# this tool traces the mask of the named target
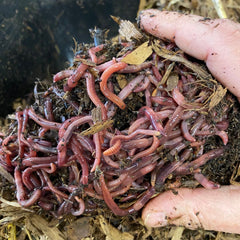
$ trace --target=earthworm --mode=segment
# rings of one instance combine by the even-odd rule
[[[62,198],[67,199],[68,199],[68,195],[60,191],[55,187],[54,187],[47,174],[44,170],[41,170],[41,171],[46,182],[50,190],[57,195]]]
[[[111,197],[114,198],[120,196],[118,195],[123,195],[124,194],[131,188],[131,184],[125,185],[124,183],[124,186],[117,188],[118,189],[110,193]]]
[[[145,76],[143,81],[141,82],[140,83],[136,88],[134,88],[133,92],[139,92],[143,91],[148,87],[150,83],[149,79]]]
[[[14,176],[16,187],[17,193],[16,191],[16,196],[19,203],[24,207],[29,207],[36,203],[39,198],[40,198],[41,194],[42,194],[40,189],[35,189],[32,194],[30,198],[27,201],[26,198],[26,192],[23,185],[22,180],[21,172],[20,171],[19,167],[16,167],[14,171]]]
[[[115,188],[119,186],[128,176],[128,173],[122,173],[118,178],[108,182],[107,185],[112,191],[114,186],[114,188]]]
[[[194,123],[190,130],[191,135],[194,136],[199,129],[200,129],[202,125],[205,120],[204,115],[203,117],[202,115],[198,117]]]
[[[73,121],[71,121],[71,122],[65,131],[63,131],[61,140],[59,142],[57,147],[58,153],[58,165],[60,166],[64,165],[66,156],[67,145],[71,137],[74,130],[81,125],[88,122],[92,122],[92,117],[90,116],[85,116],[75,119],[75,117]]]
[[[55,163],[57,160],[57,155],[52,155],[54,156],[42,157],[29,157],[25,158],[22,160],[22,164],[25,166],[31,166],[40,164],[44,164]]]
[[[76,137],[83,148],[87,150],[92,153],[94,152],[94,144],[92,140],[93,139],[87,138],[89,137],[82,136],[79,134],[77,134]]]
[[[89,188],[84,188],[84,193],[85,193],[89,196],[95,198],[99,200],[103,200],[103,197],[95,192],[93,189]]]
[[[168,141],[172,139],[174,139],[181,136],[181,132],[182,133],[180,129],[175,129],[177,130],[172,130],[169,134],[167,138]]]
[[[81,114],[80,116],[76,116],[72,117],[71,118],[64,121],[59,129],[58,134],[59,138],[62,138],[67,129],[71,123],[82,118],[83,117]]]
[[[145,148],[152,144],[153,140],[152,138],[143,138],[141,139],[137,139],[126,142],[125,141],[122,145],[122,147],[125,149],[129,150],[135,148]]]
[[[125,140],[123,141],[129,140],[135,137],[136,135],[141,134],[157,136],[160,135],[158,131],[150,130],[139,129],[128,135],[118,135],[112,138],[111,142],[110,143],[111,148],[108,153],[108,149],[104,151],[104,154],[107,150],[107,154],[110,155],[112,155],[112,151],[114,154],[114,152],[120,149],[121,145],[121,140]],[[113,150],[115,151],[113,152],[112,150]]]
[[[186,120],[191,118],[195,118],[194,117],[197,113],[194,111],[188,111],[184,112],[181,118],[182,120]]]
[[[136,130],[129,135],[117,135],[112,138],[110,142],[110,145],[113,145],[118,139],[124,141],[130,140],[137,136],[137,135],[142,134],[144,137],[144,135],[153,136],[160,136],[160,135],[159,131],[146,129],[138,129]]]
[[[103,195],[103,198],[105,202],[115,215],[122,216],[124,216],[128,214],[129,213],[128,209],[123,209],[119,208],[117,204],[116,204],[112,198],[112,197],[105,182],[104,176],[102,173],[99,177],[99,179]]]
[[[159,72],[158,68],[156,66],[152,66],[152,70],[153,74],[156,78],[158,82],[160,82],[162,78],[161,74]]]
[[[2,148],[3,152],[10,154],[11,154],[11,150],[10,152],[7,147],[12,140],[13,142],[18,138],[17,134],[13,134],[15,135],[10,135],[8,136],[3,140],[1,146],[2,144]]]
[[[89,66],[85,64],[81,63],[76,70],[68,79],[67,83],[69,88],[72,88],[76,87],[77,84],[80,79],[83,75],[86,70],[87,70]]]
[[[146,117],[139,117],[138,119],[133,122],[130,126],[128,130],[128,133],[129,135],[138,129],[142,125],[148,121],[148,118]]]
[[[170,153],[173,157],[175,155],[187,147],[187,144],[183,142],[179,142],[181,143],[177,143],[179,144],[175,146],[170,152]]]
[[[34,149],[36,151],[52,154],[56,154],[57,153],[57,149],[54,147],[49,147],[45,146],[33,141],[34,140],[29,137],[27,140],[30,145],[30,147]]]
[[[165,126],[164,125],[164,130],[163,130],[166,135],[168,135],[172,130],[179,122],[180,121],[183,114],[183,107],[179,106],[178,106],[172,115],[169,119]]]
[[[188,122],[185,120],[184,119],[181,123],[181,128],[183,135],[186,140],[191,142],[195,142],[197,140],[189,133],[188,126]]]
[[[102,155],[101,146],[99,135],[99,133],[95,133],[93,136],[93,140],[95,144],[95,160],[91,170],[91,172],[94,172],[99,165],[100,165],[101,159],[101,153]]]
[[[145,205],[151,198],[155,193],[155,189],[154,187],[150,187],[136,202],[133,206],[132,209],[133,207],[134,211],[138,211],[139,210],[145,206]],[[133,211],[129,211],[132,212],[133,212]]]
[[[77,137],[73,137],[71,142],[70,145],[71,143],[71,148],[81,166],[82,170],[82,174],[80,182],[84,184],[87,184],[88,182],[89,168],[87,162],[78,146],[79,144],[76,138]]]
[[[218,149],[211,150],[208,152],[202,155],[196,159],[188,163],[186,163],[179,168],[175,170],[176,174],[189,174],[191,173],[191,169],[193,169],[193,170],[198,168],[205,164],[205,163],[211,159],[221,156],[224,152],[224,148],[216,148]]]
[[[157,87],[159,83],[155,76],[154,76],[151,74],[150,74],[146,76],[148,77],[148,78],[151,83],[155,85],[155,87]]]
[[[122,89],[118,95],[118,97],[122,99],[123,100],[127,98],[134,90],[139,83],[144,79],[144,75],[138,75],[138,76],[134,78]]]
[[[16,114],[16,118],[18,122],[18,137],[19,153],[19,157],[22,158],[23,158],[24,150],[24,146],[21,140],[22,140],[22,137],[21,137],[23,130],[22,132],[23,122],[23,113],[21,112],[17,112]]]
[[[47,211],[49,211],[53,209],[54,204],[52,203],[47,202],[40,199],[37,203],[41,208]]]
[[[223,131],[227,130],[228,126],[229,126],[229,122],[227,120],[223,120],[221,121],[216,123],[216,127],[218,130]]]
[[[88,72],[87,71],[84,75],[84,76],[86,79],[86,83],[88,95],[91,100],[95,105],[96,107],[100,107],[102,115],[102,120],[105,121],[107,120],[107,113],[106,109],[104,105],[101,101],[97,95],[95,88],[95,82],[94,78],[92,74]]]
[[[51,97],[47,97],[44,99],[46,99],[44,103],[44,110],[45,118],[50,121],[54,121],[54,118],[52,106],[52,102],[50,98]]]
[[[163,120],[169,117],[173,114],[174,110],[166,109],[167,110],[162,110],[158,112],[156,112],[157,117],[159,120]]]
[[[114,168],[118,168],[116,169],[120,168],[120,164],[119,163],[114,161],[108,156],[105,156],[103,153],[103,157],[106,163],[110,166]]]
[[[158,118],[156,114],[153,110],[152,108],[145,106],[146,107],[142,107],[139,111],[139,116],[143,115],[143,114],[148,118],[155,130],[159,131],[161,134],[165,135],[165,133],[164,133],[162,124],[160,123]]]
[[[174,88],[172,92],[172,96],[176,103],[181,106],[187,109],[198,109],[202,108],[202,104],[198,103],[189,103],[185,101],[185,98],[179,90],[178,88]]]
[[[29,167],[25,169],[22,173],[22,181],[25,186],[26,186],[29,191],[30,189],[30,191],[34,189],[34,186],[30,179],[30,176],[32,172],[36,171],[36,169],[31,168],[33,167]]]
[[[146,69],[152,66],[152,62],[150,61],[148,61],[141,64],[137,65],[129,65],[122,69],[117,72],[121,73],[134,73],[139,72],[144,69]]]
[[[123,109],[125,108],[125,104],[118,96],[114,94],[108,89],[107,85],[107,81],[114,72],[117,72],[122,69],[126,68],[127,64],[123,62],[119,62],[112,65],[103,72],[101,76],[100,88],[103,95],[118,106],[119,108]]]
[[[162,167],[159,170],[156,177],[156,182],[155,184],[157,188],[162,187],[163,183],[164,183],[166,178],[183,164],[184,161],[188,158],[190,154],[190,150],[185,150],[182,154],[179,160],[175,160],[174,162],[169,162],[171,163],[166,164]]]
[[[43,118],[36,114],[34,110],[31,107],[28,111],[28,113],[29,117],[35,121],[36,123],[45,128],[56,130],[58,130],[61,126],[61,124],[56,122],[49,121]]]
[[[50,173],[54,173],[56,170],[57,169],[56,164],[52,163],[48,164],[50,165],[42,166],[37,165],[39,166],[33,166],[33,168],[37,168],[41,167],[45,172]]]
[[[209,189],[216,189],[220,187],[220,184],[215,183],[209,180],[201,173],[194,173],[194,177],[204,188]]]
[[[151,155],[159,146],[160,142],[156,136],[153,136],[153,142],[150,148],[149,148],[138,153],[132,158],[132,162],[134,162],[138,159],[139,159],[148,155]]]
[[[69,78],[72,74],[73,76],[74,70],[72,70],[66,69],[68,70],[63,70],[54,75],[53,80],[53,82],[56,82],[66,78]]]
[[[151,100],[155,103],[157,103],[161,105],[168,106],[176,106],[176,103],[174,102],[172,98],[168,97],[153,96],[152,98],[151,96]]]
[[[183,137],[181,136],[179,136],[175,138],[168,141],[167,141],[163,144],[165,148],[167,148],[171,149],[175,147],[180,143],[183,141]]]
[[[93,68],[96,70],[100,73],[103,72],[109,67],[118,62],[117,61],[114,57],[113,59],[109,61],[95,67]]]
[[[105,156],[109,156],[117,153],[120,149],[122,144],[121,145],[121,140],[117,140],[114,145],[109,148],[103,152],[104,157]]]
[[[84,201],[80,198],[76,196],[75,197],[76,202],[77,200],[78,206],[79,206],[77,210],[75,210],[71,209],[71,214],[74,216],[79,216],[83,214],[85,210],[85,205]]]
[[[96,53],[102,50],[103,50],[104,46],[104,44],[100,44],[102,45],[99,45],[95,47],[90,48],[88,51],[90,57],[93,63],[94,62],[96,64],[98,63],[98,59],[96,55]]]
[[[151,97],[151,93],[149,89],[149,87],[150,89],[149,84],[145,91],[145,98],[146,106],[148,107],[152,107]]]
[[[219,136],[222,140],[224,145],[226,145],[228,142],[228,135],[225,131],[221,130],[223,131],[216,131],[215,134]]]

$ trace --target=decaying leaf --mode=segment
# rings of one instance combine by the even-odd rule
[[[227,89],[222,87],[223,86],[219,85],[218,86],[215,92],[211,95],[211,99],[209,105],[209,110],[210,110],[218,104],[224,97],[226,95]]]
[[[171,73],[167,80],[167,86],[166,90],[169,91],[173,90],[178,84],[179,78],[178,74],[176,73]]]
[[[99,122],[98,122],[89,128],[81,132],[80,135],[85,136],[94,134],[110,127],[111,125],[112,127],[113,121],[114,120],[108,119],[110,120]]]
[[[183,57],[178,55],[177,54],[177,53],[166,49],[161,47],[158,43],[158,41],[155,41],[152,43],[152,47],[153,49],[156,53],[159,56],[174,62],[179,62],[181,63],[190,69],[195,73],[196,73],[201,77],[204,79],[206,79],[210,76],[208,72],[207,72],[201,67],[189,61]]]
[[[102,122],[102,118],[101,107],[95,107],[97,108],[93,108],[91,112],[91,115],[94,123]]]
[[[67,226],[65,230],[66,230],[67,236],[69,240],[76,240],[83,239],[90,236],[91,233],[90,222],[89,222],[91,218],[89,217],[82,217],[73,222],[69,225]]]
[[[125,232],[121,232],[116,228],[111,225],[101,214],[98,218],[101,228],[103,232],[106,236],[106,240],[132,240],[135,238],[129,233]]]
[[[128,83],[128,82],[125,75],[123,74],[118,74],[116,77],[116,79],[120,88],[123,89]]]
[[[149,42],[148,41],[142,44],[132,52],[125,57],[120,61],[122,61],[129,64],[135,64],[137,65],[142,63],[151,55],[153,51],[151,46],[149,46]]]

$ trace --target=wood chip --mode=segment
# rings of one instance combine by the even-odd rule
[[[149,46],[149,42],[147,41],[141,45],[132,52],[122,59],[121,61],[129,64],[133,64],[137,65],[141,64],[146,61],[148,57],[152,54],[153,51],[151,46]]]
[[[116,228],[111,225],[101,214],[98,218],[101,228],[103,232],[106,236],[106,240],[133,240],[134,238],[134,236],[129,233],[125,232],[121,232]]]
[[[127,41],[131,41],[133,39],[140,40],[144,37],[143,36],[139,30],[137,29],[133,23],[127,20],[119,20],[119,18],[113,17],[112,15],[112,17],[115,21],[119,23],[119,33],[122,37],[126,38]]]
[[[12,175],[6,170],[1,166],[0,167],[0,175],[10,182],[10,183],[15,184],[15,181]]]
[[[25,227],[30,231],[31,235],[33,235],[35,239],[55,239],[62,240],[66,239],[65,237],[59,230],[56,226],[52,227],[49,227],[48,222],[43,218],[38,215],[33,215],[25,219],[26,225]]]

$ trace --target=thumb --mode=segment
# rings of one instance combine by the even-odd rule
[[[193,189],[182,188],[175,191],[167,191],[150,201],[144,209],[142,215],[143,220],[145,224],[150,227],[160,227],[170,225],[185,226],[186,228],[193,229],[202,228],[206,230],[210,230],[221,231],[240,234],[240,191],[240,186],[224,186],[214,190],[205,189],[201,188]]]
[[[151,9],[142,11],[139,17],[139,23],[141,28],[147,32],[157,37],[174,41],[179,48],[190,55],[205,62],[212,74],[235,95],[240,99],[240,86],[239,82],[240,70],[239,64],[240,60],[239,40],[240,38],[240,24],[234,22],[227,19],[221,19],[209,20],[199,16],[193,15],[185,15],[175,12],[160,11],[155,9]]]

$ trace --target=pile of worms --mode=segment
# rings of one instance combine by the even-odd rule
[[[137,212],[152,198],[166,189],[175,189],[181,186],[183,177],[189,176],[204,187],[209,189],[220,188],[219,184],[209,180],[202,172],[201,167],[211,160],[223,155],[228,141],[227,129],[229,124],[226,105],[219,110],[214,109],[210,111],[205,107],[209,97],[213,92],[214,87],[200,79],[198,75],[182,63],[173,62],[158,55],[155,51],[142,63],[137,65],[125,63],[122,59],[136,49],[135,42],[120,42],[113,45],[107,43],[96,46],[81,45],[82,50],[76,51],[72,66],[54,75],[51,84],[43,91],[34,90],[35,103],[25,109],[16,110],[15,118],[6,133],[1,133],[0,165],[14,177],[17,200],[22,207],[38,206],[59,218],[67,214],[78,216],[106,206],[116,215],[123,216]],[[205,143],[212,135],[219,140],[218,147],[206,150]],[[171,82],[162,82],[169,66],[176,80],[171,88]],[[176,46],[172,43],[161,42],[161,48],[177,53]],[[121,77],[124,83],[121,87],[118,81]],[[134,110],[129,107],[135,104]]]

